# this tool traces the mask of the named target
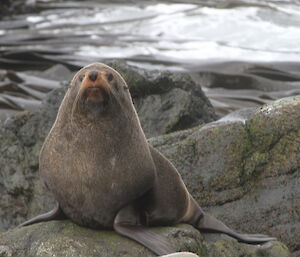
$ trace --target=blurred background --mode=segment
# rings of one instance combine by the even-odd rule
[[[92,62],[101,61],[122,60],[140,69],[153,70],[169,70],[173,72],[188,72],[196,82],[200,84],[216,110],[219,117],[238,109],[256,106],[287,96],[300,94],[300,2],[295,0],[267,1],[260,0],[220,1],[211,0],[207,1],[196,0],[184,1],[175,0],[163,1],[113,1],[5,0],[1,0],[0,7],[0,119],[18,111],[38,109],[45,96],[50,90],[61,86],[61,81],[68,81],[79,68]]]

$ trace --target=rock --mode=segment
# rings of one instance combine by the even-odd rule
[[[151,139],[150,142],[159,149],[173,162],[180,172],[189,190],[196,199],[208,212],[217,217],[236,230],[251,233],[263,233],[274,236],[283,241],[294,251],[300,248],[300,197],[300,96],[279,100],[254,111],[239,112],[212,123],[188,130]]]
[[[212,71],[201,71],[193,75],[199,82],[202,86],[210,88],[216,88],[239,89],[253,89],[260,90],[265,92],[287,90],[300,88],[299,87],[300,76],[292,74],[293,73],[284,72],[278,69],[264,67],[250,64],[246,65],[241,70],[237,67],[232,71],[227,72],[225,67],[220,68],[217,72],[212,69]],[[239,64],[242,66],[244,64]]]
[[[41,108],[41,100],[46,97],[46,93],[56,88],[60,88],[62,84],[59,81],[35,76],[22,72],[16,72],[4,70],[0,70],[0,106],[2,107],[0,110],[0,119],[4,119],[9,117],[9,113],[14,112],[19,112],[23,110],[36,110]],[[40,71],[40,75],[45,74]]]
[[[257,233],[261,232],[277,237],[285,243],[295,252],[299,247],[299,187],[299,160],[300,96],[280,100],[254,111],[250,110],[232,115],[215,122],[174,133],[150,139],[151,143],[163,152],[178,168],[190,191],[205,209],[239,231]],[[37,112],[24,112],[5,120],[0,121],[0,190],[1,194],[0,203],[0,227],[2,231],[14,227],[21,222],[42,212],[47,211],[53,207],[53,197],[42,188],[38,176],[38,156],[41,145],[55,118],[58,105],[64,94],[65,88],[61,88],[52,92],[44,103],[44,108]],[[223,245],[225,253],[231,247],[231,243]]]
[[[299,257],[300,255],[300,250],[293,252],[292,257]]]
[[[166,71],[148,71],[131,67],[122,62],[107,63],[120,72],[129,86],[133,99],[136,108],[141,121],[141,124],[145,133],[148,137],[160,135],[184,129],[201,124],[213,121],[217,119],[215,112],[210,102],[203,92],[200,86],[193,81],[189,74],[173,73]]]
[[[16,14],[31,12],[32,12],[37,10],[35,6],[35,0],[2,0],[0,8],[0,17],[2,18],[1,16]]]
[[[69,221],[51,221],[8,231],[0,234],[0,252],[2,257],[21,257],[25,256],[48,257],[53,256],[60,257],[71,256],[69,257],[118,256],[143,256],[147,257],[154,256],[149,250],[139,244],[112,231],[98,231],[80,227]],[[281,242],[274,242],[261,246],[252,246],[239,243],[232,239],[220,239],[214,242],[205,241],[199,231],[188,225],[179,225],[175,227],[153,228],[153,231],[167,237],[178,251],[191,251],[196,253],[203,257],[217,257],[222,256],[226,257],[243,256],[262,257],[260,256],[281,257],[286,257],[290,256],[288,249]],[[165,256],[191,257],[197,255],[189,253],[178,253]]]
[[[15,116],[0,122],[0,139],[1,143],[0,152],[0,165],[1,169],[0,176],[1,176],[0,189],[2,196],[0,200],[0,229],[2,230],[14,226],[22,221],[27,214],[31,213],[31,215],[41,210],[47,210],[51,204],[51,197],[48,198],[43,196],[46,192],[42,191],[38,175],[38,157],[41,146],[55,116],[53,112],[42,111],[37,113],[32,113],[28,112],[20,113]],[[38,201],[35,200],[37,196]]]
[[[38,77],[50,80],[57,81],[65,82],[66,81],[70,81],[75,74],[75,72],[71,72],[65,65],[60,64],[56,64],[45,70],[41,72],[42,71],[35,71],[37,70],[30,71],[26,71],[26,74],[30,75],[34,75]]]
[[[190,67],[193,71],[192,76],[194,80],[202,86],[214,107],[216,112],[219,116],[223,116],[235,110],[250,107],[257,107],[275,100],[285,97],[299,95],[300,93],[300,77],[297,68],[292,65],[283,62],[279,63],[275,63],[235,62],[222,62],[206,63],[194,68]]]

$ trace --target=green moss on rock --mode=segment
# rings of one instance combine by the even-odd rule
[[[3,256],[16,257],[30,256],[33,257],[83,257],[87,256],[91,257],[126,256],[142,256],[149,257],[155,255],[147,249],[136,242],[119,235],[112,231],[99,231],[86,228],[80,227],[69,221],[51,221],[8,231],[0,234],[0,252]],[[256,257],[261,247],[241,244],[234,240],[220,237],[210,241],[205,241],[200,232],[188,225],[179,225],[174,227],[162,227],[152,228],[153,232],[166,236],[178,251],[188,251],[196,253],[201,257],[214,257],[225,256],[223,257],[248,256]],[[279,243],[273,242],[263,249],[269,257],[278,256],[272,254],[273,248]],[[289,253],[287,249],[283,246],[278,250],[283,257],[287,257]]]

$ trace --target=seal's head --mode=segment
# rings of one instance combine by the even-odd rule
[[[112,113],[119,113],[118,109],[122,109],[122,106],[127,105],[131,105],[131,97],[128,91],[128,87],[119,73],[110,67],[101,63],[94,63],[83,68],[76,74],[71,82],[69,91],[70,98],[74,100],[72,104],[72,118],[76,109],[77,114],[82,114],[87,118],[93,120],[98,119],[96,118],[111,116]]]

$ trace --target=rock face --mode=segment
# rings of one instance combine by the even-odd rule
[[[300,199],[300,148],[300,96],[280,100],[256,110],[249,110],[233,114],[218,121],[179,132],[150,139],[150,143],[159,149],[176,165],[191,193],[206,210],[237,230],[245,232],[263,233],[275,236],[289,246],[295,253],[300,246],[300,225],[299,221]],[[38,176],[38,156],[41,145],[55,118],[58,105],[64,94],[65,88],[61,88],[51,93],[44,104],[45,108],[37,112],[25,112],[0,122],[0,190],[1,194],[0,203],[0,229],[5,230],[14,227],[30,217],[49,210],[53,207],[53,198],[41,186]],[[39,238],[38,229],[45,230],[44,234],[49,236],[50,231],[62,231],[64,226],[75,227],[68,223],[55,223],[41,224],[20,230],[23,236],[28,235],[22,242],[24,247],[30,243],[31,238]],[[222,251],[210,256],[244,256],[253,256],[250,250],[240,250],[244,253],[233,254],[233,251],[244,249],[242,244],[227,240],[222,243],[214,243],[222,246]],[[0,235],[0,252],[4,256],[19,256],[14,255],[16,240],[4,241],[8,238],[22,238],[17,236],[18,231],[10,231]],[[153,83],[143,92],[142,86],[130,89],[133,94],[148,96],[162,91],[156,91]],[[178,80],[177,75],[168,74],[169,78],[174,84]],[[256,256],[289,256],[279,254],[275,252]],[[205,251],[210,252],[213,246],[207,246]],[[173,90],[188,90],[178,86]],[[33,245],[29,249],[39,249]],[[166,228],[162,233],[168,233]],[[188,251],[193,248],[183,248]],[[96,232],[101,236],[103,232]],[[288,254],[285,249],[283,254]],[[130,81],[130,77],[125,78]],[[138,85],[133,83],[127,84]]]
[[[41,224],[37,224],[19,229],[10,231],[0,234],[0,255],[3,257],[21,257],[25,256],[38,257],[48,257],[52,256],[59,257],[63,257],[67,256],[74,257],[85,257],[132,256],[141,256],[148,257],[155,256],[148,249],[129,239],[123,237],[112,231],[97,231],[80,227],[69,221],[52,221]],[[259,257],[263,256],[278,257],[286,257],[290,256],[288,249],[281,242],[274,242],[261,246],[252,246],[239,243],[232,239],[220,239],[214,242],[205,240],[199,232],[188,225],[179,225],[175,227],[153,228],[154,231],[169,238],[170,242],[175,246],[178,251],[191,251],[196,253],[203,257],[217,257],[222,256],[226,257],[243,256]]]
[[[200,86],[194,82],[188,74],[174,73],[166,71],[161,72],[155,71],[148,71],[134,68],[120,62],[108,63],[120,72],[129,86],[133,98],[134,104],[140,118],[141,123],[146,136],[155,136],[192,127],[196,125],[213,121],[217,119],[215,112],[211,104],[203,92]]]
[[[240,231],[265,233],[276,237],[283,241],[294,251],[300,248],[300,196],[300,95],[276,101],[257,110],[251,110],[234,113],[216,122],[211,123],[204,126],[185,131],[151,139],[151,143],[159,149],[173,162],[180,172],[189,190],[199,203],[210,213],[222,220],[228,225]]]

